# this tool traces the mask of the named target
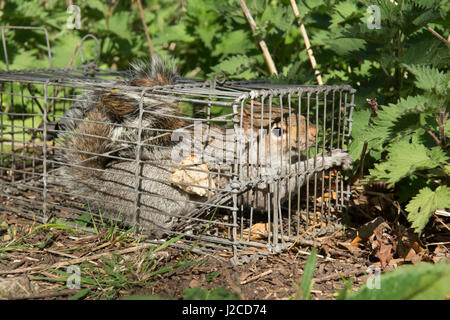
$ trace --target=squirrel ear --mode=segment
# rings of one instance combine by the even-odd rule
[[[251,121],[251,114],[247,109],[243,108],[242,113],[242,124],[243,128],[248,129],[249,129]]]

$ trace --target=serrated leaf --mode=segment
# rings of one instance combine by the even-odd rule
[[[429,169],[437,167],[439,163],[429,156],[429,150],[422,144],[401,140],[390,145],[388,149],[388,159],[382,163],[376,164],[374,169],[370,170],[370,174],[369,179],[372,181],[382,180],[387,182],[392,187],[396,182],[418,170]]]
[[[449,157],[444,151],[441,147],[437,146],[432,148],[428,152],[428,156],[436,163],[446,163],[449,159]]]
[[[406,65],[406,67],[409,71],[415,75],[416,79],[415,83],[417,87],[426,90],[430,91],[435,90],[438,94],[445,95],[448,89],[450,82],[450,75],[440,71],[438,69],[427,66],[410,65]]]
[[[165,43],[169,43],[173,41],[180,42],[191,42],[195,40],[195,38],[190,35],[187,31],[186,29],[186,25],[179,24],[179,25],[170,26],[166,26],[163,31],[160,32],[157,37],[159,45],[160,44],[161,45]]]
[[[352,38],[337,38],[335,39],[329,39],[328,42],[330,49],[340,55],[347,55],[355,51],[358,51],[364,49],[366,45],[366,41],[362,39]]]
[[[218,26],[214,25],[200,25],[196,27],[196,32],[207,48],[211,49],[212,47],[212,41],[218,29]]]
[[[57,42],[52,51],[54,52],[52,57],[53,61],[53,66],[59,68],[64,68],[68,67],[68,64],[72,57],[74,52],[77,45],[81,40],[81,39],[73,33],[66,33],[57,39]],[[87,59],[91,58],[96,56],[89,53],[91,45],[92,45],[91,41],[86,41],[83,46],[83,56]],[[76,66],[81,64],[80,56],[78,52],[72,66]],[[99,49],[95,48],[96,52]]]
[[[224,56],[232,54],[245,54],[246,50],[250,44],[253,45],[253,43],[250,38],[248,34],[243,30],[237,30],[224,34],[220,42],[216,46],[212,53],[213,56]]]
[[[348,299],[355,300],[440,300],[445,299],[450,293],[450,265],[446,263],[430,264],[432,263],[420,263],[415,265],[402,266],[393,271],[381,275],[379,285],[379,289],[369,287],[365,285],[357,292],[349,295]]]
[[[406,207],[406,209],[409,213],[408,218],[416,232],[420,233],[424,228],[428,221],[431,216],[436,209],[445,209],[450,208],[450,188],[446,186],[440,186],[434,191],[427,187],[421,189],[419,193],[410,201]]]
[[[332,15],[331,20],[332,23],[331,27],[335,27],[340,23],[345,21],[349,18],[353,16],[359,12],[358,8],[355,1],[347,0],[345,1],[340,2],[334,7],[334,11]]]
[[[373,126],[369,127],[360,138],[370,142],[373,141],[372,147],[379,149],[384,148],[384,143],[395,141],[396,138],[400,138],[409,134],[420,128],[420,115],[432,114],[439,110],[444,103],[445,98],[430,94],[414,96],[410,96],[406,99],[401,98],[397,104],[391,104],[384,106],[377,113],[377,117],[373,119]]]
[[[89,7],[90,7],[99,11],[100,12],[106,12],[106,5],[103,1],[97,0],[93,0],[89,1]]]
[[[29,69],[34,68],[37,64],[37,59],[32,55],[34,54],[30,51],[24,51],[15,57],[12,65],[10,65],[10,69],[20,70],[21,69]],[[45,59],[45,62],[48,63],[48,59]]]
[[[114,12],[112,16],[110,17],[108,25],[109,29],[120,37],[124,39],[131,40],[131,31],[128,27],[131,17],[131,13],[126,11],[122,11],[118,12]]]
[[[216,72],[224,72],[228,75],[235,75],[239,73],[244,68],[250,67],[249,66],[251,61],[247,56],[243,55],[237,55],[225,59],[220,63],[217,65],[213,67],[213,71]]]

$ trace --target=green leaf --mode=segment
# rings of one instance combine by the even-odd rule
[[[77,293],[69,298],[69,300],[77,300],[83,297],[89,293],[90,289],[91,288],[85,288],[81,290]]]
[[[157,35],[154,39],[155,39],[154,44],[162,46],[167,43],[174,42],[183,42],[188,43],[192,42],[196,39],[186,31],[186,25],[182,24],[178,24],[180,25],[167,26],[159,33]]]
[[[330,27],[337,27],[338,24],[343,22],[347,20],[349,18],[355,15],[355,13],[358,13],[358,9],[355,1],[347,0],[346,1],[342,1],[336,4],[334,8],[335,12],[332,15],[331,21],[332,23]]]
[[[212,41],[217,32],[219,26],[215,25],[200,25],[196,27],[196,32],[207,48],[212,49]]]
[[[89,1],[89,7],[96,9],[100,12],[102,12],[102,13],[107,11],[106,4],[102,2],[104,1],[98,0],[93,0]]]
[[[72,32],[63,32],[57,39],[56,45],[54,47],[52,51],[53,53],[52,60],[53,58],[53,66],[57,68],[67,68],[68,64],[72,57],[74,53],[76,47],[81,40],[82,39]],[[89,41],[85,41],[87,42],[83,45],[83,56],[86,58],[90,58],[92,55],[88,53]],[[72,66],[76,66],[81,64],[80,56],[78,52]]]
[[[109,29],[120,37],[127,40],[131,41],[132,34],[130,28],[129,30],[128,26],[130,22],[131,16],[130,12],[125,11],[121,11],[119,12],[114,12],[112,16],[110,18],[108,24]]]
[[[422,144],[406,141],[408,140],[402,140],[391,144],[388,148],[388,152],[389,152],[387,160],[381,163],[375,165],[374,169],[370,170],[370,175],[369,179],[372,181],[382,180],[387,182],[392,187],[396,182],[418,170],[429,169],[437,167],[439,163],[436,159],[432,158],[428,149]],[[435,158],[437,155],[433,155]]]
[[[372,147],[381,150],[385,148],[384,144],[397,140],[417,130],[420,126],[419,117],[427,114],[431,115],[439,110],[443,104],[445,98],[426,93],[428,94],[414,96],[410,96],[406,99],[400,98],[397,104],[390,104],[381,108],[377,113],[377,117],[373,119],[373,125],[365,130],[359,138],[368,141],[373,141]]]
[[[450,84],[450,77],[449,73],[445,73],[438,70],[438,69],[427,66],[410,65],[406,65],[406,67],[409,71],[415,75],[416,79],[415,83],[417,87],[429,91],[434,91],[441,95],[446,95]]]
[[[214,56],[224,56],[232,54],[245,54],[247,48],[251,45],[253,45],[253,43],[247,32],[243,30],[238,30],[230,32],[223,35],[220,42],[216,46],[212,54]]]
[[[366,284],[355,293],[349,295],[348,299],[355,300],[430,300],[445,299],[450,293],[450,265],[446,263],[430,264],[432,263],[420,263],[415,265],[402,266],[391,272],[381,275],[379,289],[374,288],[370,289]]]
[[[74,223],[84,227],[89,223],[92,221],[93,217],[90,213],[86,213],[79,215],[74,221]]]
[[[248,57],[244,55],[235,55],[237,56],[232,56],[225,59],[217,65],[212,68],[213,73],[208,75],[209,77],[213,78],[215,73],[222,72],[226,73],[227,77],[241,79],[249,79],[257,77],[257,72],[252,71],[252,67],[255,63],[254,59]]]
[[[409,213],[408,218],[416,232],[420,233],[428,222],[430,217],[436,209],[445,209],[450,208],[450,188],[446,186],[439,186],[434,192],[430,188],[426,187],[420,190],[420,192],[410,201],[406,207],[406,209]]]
[[[352,131],[352,135],[353,139],[349,147],[349,152],[350,156],[354,159],[358,159],[360,157],[364,143],[365,141],[363,137],[366,136],[366,132],[368,128],[368,124],[371,113],[370,109],[364,109],[360,110],[354,110],[352,118],[353,122]]]
[[[165,248],[181,239],[181,238],[185,236],[185,233],[183,233],[175,237],[168,240],[156,248],[153,252],[155,253]]]
[[[334,39],[329,39],[328,44],[331,50],[335,51],[338,55],[348,55],[355,51],[363,50],[364,49],[366,45],[366,41],[362,39],[352,38],[338,37]]]
[[[10,69],[17,70],[26,69],[30,69],[34,68],[37,64],[37,61],[33,54],[33,52],[29,51],[24,51],[15,57],[12,65],[10,65]],[[49,65],[48,58],[45,59],[46,67],[50,66]]]
[[[220,276],[220,272],[215,272],[211,273],[207,275],[206,276],[206,280],[207,282],[211,282],[214,279]]]
[[[300,286],[302,293],[301,298],[304,300],[308,300],[310,297],[311,292],[313,284],[313,283],[312,279],[315,271],[317,258],[317,249],[313,248],[310,255],[307,260],[304,270],[304,272],[301,279]]]
[[[444,131],[446,137],[450,137],[450,121],[448,118],[445,124]]]

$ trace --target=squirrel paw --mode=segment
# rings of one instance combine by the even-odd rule
[[[348,153],[344,152],[340,149],[335,149],[333,150],[332,151],[332,156],[333,166],[342,166],[343,170],[347,170],[350,168],[354,161],[349,155]]]

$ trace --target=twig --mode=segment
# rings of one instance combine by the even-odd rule
[[[442,215],[440,216],[450,217],[450,213],[444,210],[439,210],[439,209],[435,211],[435,215]]]
[[[44,249],[44,251],[57,255],[58,255],[74,259],[80,258],[74,255],[70,254],[69,254],[62,252],[50,249]]]
[[[278,76],[278,73],[275,65],[268,49],[266,44],[263,40],[258,37],[257,38],[267,64],[270,70],[271,74],[274,74]],[[240,5],[253,32],[257,31],[259,29],[258,28],[245,3],[244,0],[239,0],[240,4]]]
[[[316,223],[316,224],[311,226],[298,237],[296,239],[288,248],[289,251],[304,235],[314,228],[321,225],[320,223]]]
[[[447,123],[449,113],[447,111],[446,113],[445,107],[442,107],[440,110],[439,117],[435,117],[437,118],[437,122],[439,126],[440,137],[440,141],[442,142],[443,147],[445,147],[447,142],[446,141],[445,129],[446,121]]]
[[[317,66],[315,58],[313,54],[313,53],[306,30],[303,23],[302,22],[299,17],[299,13],[297,5],[295,1],[296,0],[291,0],[291,5],[294,12],[294,14],[300,27],[300,30],[302,34],[305,44],[310,61],[315,74],[319,85],[323,85],[323,81],[320,72],[317,68]]]
[[[240,282],[241,285],[243,285],[255,280],[256,280],[265,276],[271,273],[272,273],[272,269],[271,269],[269,270],[268,270],[260,274],[243,281]]]
[[[445,245],[450,244],[450,241],[446,241],[448,242],[438,242],[425,244],[425,246],[429,247],[427,246],[438,245]]]
[[[316,254],[317,257],[325,260],[326,261],[336,261],[336,259],[329,257],[324,256],[319,254]],[[301,254],[310,256],[311,254],[311,252],[304,251],[300,250],[296,250],[298,251],[296,252]]]
[[[430,32],[437,38],[443,42],[448,46],[450,46],[450,41],[449,41],[444,38],[438,33],[429,26],[427,26],[426,29]]]
[[[80,50],[81,44],[81,40],[80,43],[78,43],[70,60],[68,64],[68,67],[66,68],[71,68],[72,65],[79,50]]]
[[[443,225],[446,229],[450,231],[450,227],[442,221],[441,217],[440,219],[435,213],[435,219]]]
[[[150,37],[145,19],[144,13],[142,5],[141,0],[137,0],[138,7],[139,9],[142,22],[144,29],[145,34],[147,39],[147,44],[148,42],[150,56],[153,56],[153,49],[152,42]]]
[[[441,141],[436,137],[432,131],[424,126],[421,126],[421,128],[425,130],[433,139],[436,143],[437,145],[442,146]]]

